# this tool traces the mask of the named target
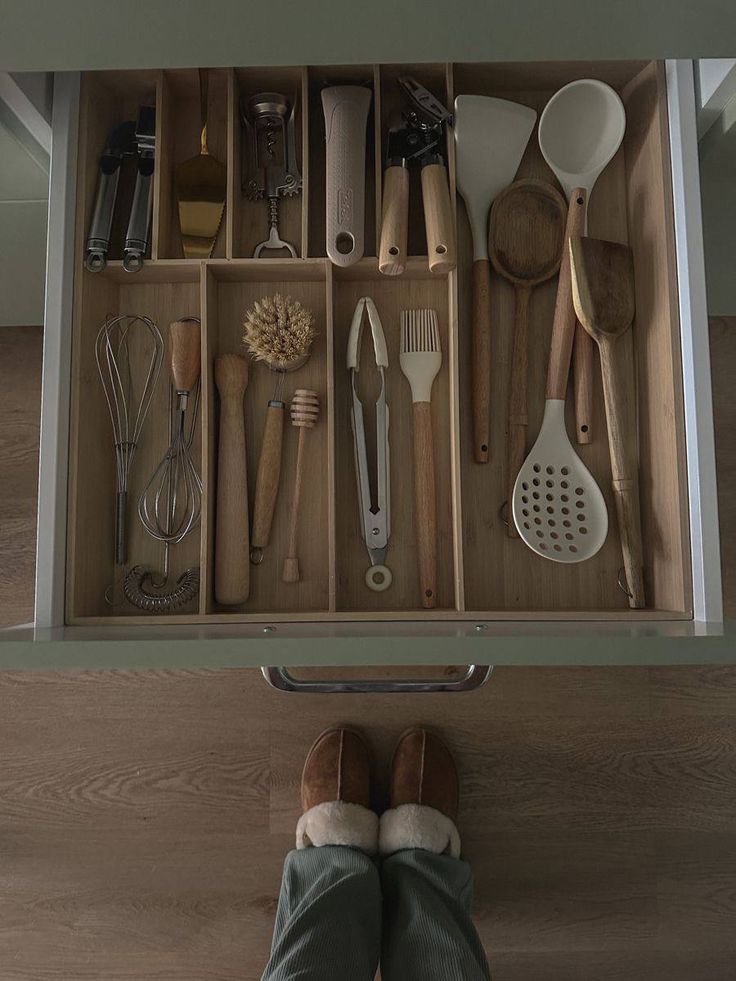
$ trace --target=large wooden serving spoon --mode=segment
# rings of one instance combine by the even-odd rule
[[[643,608],[645,604],[641,526],[637,460],[635,370],[631,349],[626,350],[617,341],[631,327],[635,310],[633,259],[630,248],[624,245],[580,236],[571,236],[570,251],[574,305],[579,322],[598,345],[601,363],[612,474],[612,486],[615,498],[630,608]]]
[[[527,393],[528,355],[528,325],[530,300],[532,289],[558,273],[563,252],[567,207],[564,197],[552,186],[539,180],[527,179],[513,183],[498,195],[492,207],[489,230],[489,253],[494,269],[515,287],[515,318],[508,407],[507,468],[507,502],[510,510],[515,480],[525,458],[528,423]],[[509,537],[519,537],[509,511],[508,531]]]

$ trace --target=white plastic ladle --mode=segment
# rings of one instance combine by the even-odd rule
[[[544,158],[557,177],[569,202],[573,189],[583,187],[589,198],[597,179],[619,148],[625,132],[626,120],[624,106],[618,94],[607,83],[594,79],[580,79],[563,86],[550,99],[540,117],[538,133],[539,145]],[[578,443],[589,443],[592,438],[592,401],[593,343],[583,329],[578,326],[575,338],[574,372],[576,415],[576,438]],[[587,207],[582,234],[587,235]]]

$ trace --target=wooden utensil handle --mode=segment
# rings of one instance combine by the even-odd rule
[[[455,230],[455,224],[450,196],[446,167],[442,164],[428,164],[421,169],[421,177],[428,255],[428,263],[431,273],[443,274],[455,269],[457,261]]]
[[[618,523],[631,608],[643,608],[646,604],[643,579],[643,556],[637,462],[635,451],[637,443],[635,429],[632,421],[635,416],[635,390],[633,362],[627,353],[623,342],[617,344],[615,339],[599,335],[599,344],[606,410],[612,477],[612,486],[615,497]]]
[[[474,439],[473,452],[476,463],[488,463],[490,455],[491,332],[490,263],[488,259],[474,260],[472,267],[472,361],[471,366],[472,388],[473,428]]]
[[[509,537],[519,537],[510,511],[516,477],[525,459],[528,423],[527,392],[528,360],[528,317],[531,292],[529,288],[517,287],[515,305],[514,342],[511,367],[508,410],[507,475],[507,506],[509,513],[507,528]]]
[[[584,228],[587,194],[585,188],[575,188],[571,194],[567,218],[556,300],[547,379],[546,399],[565,399],[570,365],[576,317],[573,305],[570,256],[568,243],[571,236],[582,234]]]
[[[201,361],[200,344],[201,328],[198,319],[187,319],[171,323],[169,331],[171,349],[171,372],[176,390],[190,392],[195,386],[200,374]]]
[[[242,395],[220,395],[220,418],[218,452],[215,563],[215,597],[218,604],[229,605],[243,604],[248,598],[250,581],[248,500],[244,421]]]
[[[209,70],[204,68],[199,68],[200,104],[201,134],[200,135],[200,153],[204,155],[208,154],[207,135],[208,102],[209,80]]]
[[[303,471],[304,451],[307,428],[303,427],[299,429],[299,435],[293,494],[290,517],[287,551],[287,555],[284,561],[282,575],[283,581],[289,583],[298,582],[300,577],[299,565],[297,551],[297,536]]]
[[[431,404],[427,402],[418,402],[413,404],[413,431],[415,514],[419,576],[422,606],[427,609],[436,607],[437,549],[436,505],[435,478],[431,414]]]
[[[268,545],[279,486],[281,466],[284,411],[284,402],[271,401],[268,405],[264,427],[263,437],[257,473],[251,542],[252,548],[262,549]]]
[[[573,373],[575,404],[576,432],[577,443],[581,445],[589,444],[593,438],[594,355],[594,343],[581,324],[577,323],[574,339],[573,356]]]
[[[409,173],[407,168],[402,166],[389,166],[384,173],[381,236],[379,252],[379,269],[382,274],[394,276],[402,274],[406,268],[408,231],[409,187]]]

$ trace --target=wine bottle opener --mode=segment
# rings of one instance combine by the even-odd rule
[[[302,178],[297,165],[295,130],[295,100],[291,105],[285,96],[274,92],[262,92],[241,103],[241,118],[244,131],[242,162],[242,189],[250,201],[267,200],[269,213],[269,237],[255,247],[254,257],[259,258],[264,250],[287,249],[294,259],[298,256],[293,245],[281,239],[279,231],[279,206],[281,197],[298,195],[302,189]]]

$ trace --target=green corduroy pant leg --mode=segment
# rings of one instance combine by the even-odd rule
[[[345,846],[324,846],[289,852],[285,862],[270,959],[262,981],[374,981],[380,956],[382,899],[379,871],[374,861],[362,852]]]
[[[472,872],[465,861],[416,849],[401,851],[385,859],[379,868],[371,858],[356,850],[338,845],[290,852],[285,863],[271,955],[262,981],[373,981],[380,957],[383,981],[489,981],[490,975],[483,948],[471,919]]]
[[[470,866],[462,860],[418,849],[407,849],[395,853],[384,860],[381,867],[383,903],[383,919],[381,965],[382,981],[489,981],[490,973],[484,950],[472,920],[473,878]]]

